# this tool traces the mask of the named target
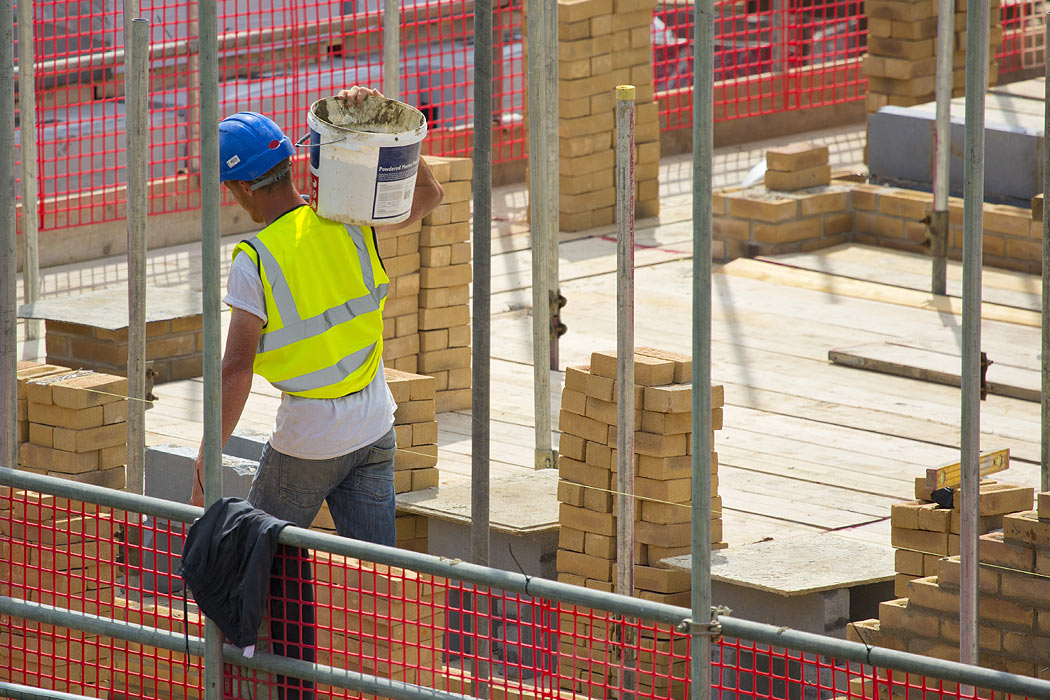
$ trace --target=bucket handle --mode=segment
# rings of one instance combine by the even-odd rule
[[[310,138],[310,134],[308,133],[295,142],[295,147],[316,147],[338,143],[346,141],[346,137],[342,137],[332,141],[318,143],[316,144],[310,144],[304,143]]]

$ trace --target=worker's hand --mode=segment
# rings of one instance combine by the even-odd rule
[[[199,452],[194,465],[194,472],[190,503],[195,506],[204,507],[203,464],[203,451]]]
[[[362,105],[368,96],[373,96],[383,98],[383,94],[377,90],[369,87],[355,85],[348,89],[343,89],[337,94],[337,98],[344,100],[348,105],[355,104],[358,106]]]

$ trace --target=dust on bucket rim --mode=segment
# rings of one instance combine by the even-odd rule
[[[325,128],[345,135],[374,140],[413,143],[423,139],[427,132],[426,119],[422,112],[408,104],[388,98],[368,95],[362,105],[349,106],[337,97],[328,97],[317,100],[310,107],[307,121],[314,121]]]

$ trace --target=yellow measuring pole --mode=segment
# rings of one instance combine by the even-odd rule
[[[926,470],[926,485],[930,488],[958,487],[961,483],[961,463],[957,462],[952,464]],[[981,454],[979,460],[979,472],[982,477],[1007,470],[1009,466],[1010,450],[1007,448]]]

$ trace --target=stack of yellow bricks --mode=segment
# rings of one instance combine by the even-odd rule
[[[867,111],[872,113],[887,105],[908,106],[935,101],[936,70],[937,0],[868,0],[864,6],[868,22],[868,54],[865,59],[865,71],[868,77]],[[965,94],[966,0],[956,0],[954,20],[953,97]],[[1000,0],[989,0],[988,5],[990,16],[989,85],[997,83],[998,65],[996,56],[1002,44],[1003,34],[1000,18]]]
[[[127,395],[127,382],[125,378],[86,370],[72,371],[46,365],[30,366],[24,364],[20,371],[19,396],[24,396],[28,439],[19,447],[19,461],[22,468],[35,472],[119,489],[125,486]]]
[[[559,92],[560,228],[566,231],[578,231],[614,223],[616,199],[615,166],[615,87],[629,83],[636,87],[635,143],[636,212],[639,218],[659,215],[658,173],[660,148],[658,107],[654,99],[651,35],[654,0],[564,0],[559,3]]]
[[[831,175],[828,147],[806,142],[766,150],[767,169],[764,176],[764,182],[767,189],[783,191],[795,191],[820,186],[830,185]]]
[[[420,255],[419,251],[420,225],[417,221],[408,227],[378,234],[378,251],[382,259],[384,268],[390,280],[384,310],[383,360],[387,368],[416,373],[419,348],[418,319],[418,298],[420,274]]]
[[[445,623],[444,588],[440,579],[432,584],[425,576],[409,571],[346,558],[324,552],[315,552],[313,565],[317,663],[402,681],[434,686],[441,660]],[[202,679],[200,666],[187,667],[185,654],[147,646],[117,644],[113,652],[114,680],[108,685],[117,693],[127,693],[146,698],[198,698]],[[142,603],[117,597],[113,607],[115,619],[179,633],[185,632],[182,605],[168,606],[152,600]],[[188,621],[191,634],[196,634],[202,621],[195,608],[190,607]],[[319,696],[341,691],[323,685],[316,688]],[[265,685],[255,685],[255,692],[266,698]]]
[[[112,617],[115,548],[112,544],[117,528],[109,511],[90,504],[75,503],[49,495],[15,491],[13,499],[2,498],[3,507],[13,509],[0,515],[4,535],[0,545],[0,578],[3,595],[94,615]],[[49,625],[32,623],[16,628],[5,625],[0,628],[0,635],[9,637],[0,647],[0,680],[43,687],[76,694],[99,696],[101,685],[108,681],[109,649],[94,635]]]
[[[319,648],[333,649],[332,654],[320,653],[316,662],[410,683],[433,686],[442,661],[445,620],[445,589],[443,581],[410,571],[347,558],[323,552],[315,552],[314,575]],[[319,695],[330,689],[319,685]]]
[[[445,190],[444,202],[423,220],[419,248],[421,261],[419,300],[419,316],[420,346],[418,372],[435,377],[437,412],[467,409],[471,404],[471,331],[469,309],[469,287],[472,277],[470,234],[472,163],[469,159],[444,159],[428,157],[428,161]]]
[[[648,600],[680,605],[689,603],[689,575],[661,567],[660,560],[689,553],[691,533],[691,448],[692,410],[691,362],[687,356],[641,347],[635,355],[635,550],[635,595]],[[559,473],[560,528],[557,561],[559,581],[606,591],[614,590],[616,566],[616,463],[617,363],[615,353],[592,353],[590,367],[567,367],[560,418]],[[591,677],[586,661],[576,663],[580,657],[590,658],[595,649],[582,649],[570,641],[561,649],[568,677],[574,677],[577,691],[588,692],[588,684],[602,681]],[[712,546],[722,548],[721,500],[717,495],[717,455],[712,453]],[[722,428],[723,386],[712,387],[712,431]],[[648,690],[666,692],[669,679],[642,675],[638,683],[653,685]],[[666,639],[657,639],[657,646],[671,642]],[[668,674],[668,668],[659,667],[657,671]],[[677,668],[674,675],[684,677]]]
[[[199,690],[203,685],[203,670],[200,658],[187,659],[185,653],[114,640],[112,651],[112,677],[108,684],[109,692],[103,696],[116,700],[134,697],[164,699],[197,699],[204,696]],[[169,599],[163,598],[157,599],[149,598],[141,602],[118,595],[113,602],[113,617],[118,620],[178,634],[201,635],[203,619],[194,605],[187,606],[188,618],[184,615],[182,603],[165,604]]]
[[[980,512],[982,517],[1000,517],[1002,529],[982,535],[979,542],[978,596],[980,665],[1017,674],[1046,678],[1046,651],[1050,646],[1050,626],[1047,622],[1050,596],[1050,493],[1039,493],[1037,510],[1032,510],[1032,489],[1010,488],[1009,502],[1024,509],[1019,512],[991,516],[1007,505],[995,497],[1004,491],[986,491],[983,486]],[[853,623],[848,630],[850,638],[886,648],[909,651],[949,660],[958,660],[960,563],[959,555],[938,559],[935,574],[911,580],[903,597],[880,604],[879,618]]]
[[[895,549],[895,595],[906,597],[909,583],[914,579],[937,575],[939,561],[945,557],[960,555],[961,516],[960,512],[961,494],[957,488],[954,498],[955,508],[943,508],[931,501],[930,490],[924,477],[918,477],[915,486],[916,501],[894,504],[891,508],[891,542]],[[1034,489],[986,481],[980,486],[980,519],[977,532],[984,534],[1002,527],[1004,515],[1031,508]]]

